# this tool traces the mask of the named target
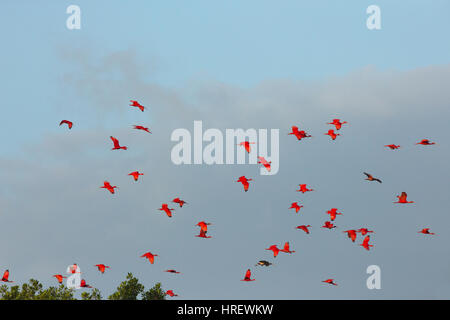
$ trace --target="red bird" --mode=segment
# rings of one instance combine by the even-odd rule
[[[397,196],[398,200],[399,201],[393,203],[402,203],[404,204],[409,203],[414,203],[414,201],[407,201],[407,194],[406,192],[402,192],[400,196]]]
[[[307,138],[312,136],[310,135],[309,135],[304,131],[303,130],[299,131],[297,126],[292,126],[291,129],[292,130],[290,134],[289,132],[288,135],[295,135],[298,140],[301,140],[303,138]]]
[[[304,205],[299,205],[298,202],[293,202],[295,203],[292,203],[290,208],[288,209],[295,209],[295,212],[298,213],[303,206]]]
[[[351,242],[355,242],[357,236],[356,232],[358,231],[355,230],[347,230],[342,232],[347,233],[348,238],[349,238],[353,241]]]
[[[258,164],[262,164],[266,169],[269,173],[271,170],[271,161],[267,162],[267,160],[263,157],[258,157]]]
[[[334,279],[328,279],[324,281],[322,281],[322,282],[330,284],[337,286],[337,285],[334,281]]]
[[[242,142],[237,145],[242,146],[244,146],[245,150],[249,153],[251,152],[251,149],[250,144],[255,144],[255,142],[244,141],[246,142]]]
[[[382,183],[382,181],[380,179],[376,178],[374,178],[371,174],[364,172],[363,173],[368,177],[364,180],[372,181],[376,181],[380,183]]]
[[[148,252],[144,254],[140,257],[145,258],[147,258],[152,265],[154,262],[154,258],[159,255],[155,254],[152,254],[151,252]]]
[[[167,290],[165,294],[170,296],[171,297],[178,296],[178,294],[176,294],[172,291],[174,290]]]
[[[253,281],[256,279],[251,279],[251,272],[249,268],[246,272],[244,279],[240,280],[243,281]]]
[[[112,141],[114,145],[114,147],[110,150],[121,150],[119,149],[127,150],[127,147],[125,146],[120,146],[119,142],[120,141],[112,136],[110,136],[110,138]]]
[[[139,125],[134,125],[133,128],[138,130],[142,130],[147,132],[151,134],[153,132],[149,131],[149,128]]]
[[[138,101],[132,100],[129,101],[131,102],[130,106],[137,107],[143,112],[144,112],[145,107],[141,105]]]
[[[211,238],[211,236],[208,236],[206,235],[207,233],[208,232],[202,229],[200,229],[200,231],[199,235],[196,235],[196,237],[207,238]]]
[[[348,123],[345,121],[341,122],[340,119],[333,119],[333,121],[329,123],[326,124],[336,125],[335,126],[336,130],[340,130],[342,126],[342,125]]]
[[[415,144],[417,145],[419,144],[424,145],[434,145],[435,143],[436,142],[431,142],[427,139],[424,139],[419,142]]]
[[[280,250],[276,245],[274,245],[270,246],[271,247],[265,249],[265,250],[269,250],[273,251],[273,254],[274,258],[277,256]]]
[[[53,278],[54,276],[57,280],[59,284],[60,283],[61,284],[64,278],[68,278],[59,274],[56,275],[53,275]]]
[[[138,179],[140,175],[144,175],[144,173],[140,173],[139,171],[135,171],[130,173],[127,175],[133,176],[134,180],[137,181],[138,181]]]
[[[329,129],[327,133],[325,133],[325,135],[329,135],[333,141],[334,140],[335,140],[337,136],[340,136],[340,134],[335,133],[333,129]]]
[[[400,145],[391,144],[389,145],[385,145],[385,147],[389,147],[392,151],[393,150],[400,148]]]
[[[207,223],[203,221],[199,222],[196,226],[198,226],[202,229],[200,230],[207,232],[208,225],[211,225],[211,223]]]
[[[68,128],[71,129],[73,125],[73,122],[66,120],[62,120],[59,125],[61,126],[63,124],[67,124]]]
[[[296,252],[294,251],[290,251],[289,241],[288,243],[287,241],[284,245],[284,248],[279,251],[283,252],[288,253],[290,254]]]
[[[362,236],[363,236],[369,233],[374,233],[374,231],[371,231],[366,228],[361,228],[355,232],[360,232]]]
[[[242,176],[235,182],[239,182],[242,183],[243,187],[244,187],[244,191],[247,192],[249,188],[249,181],[252,181],[252,179],[248,179],[244,176]]]
[[[92,288],[92,286],[88,285],[84,279],[82,279],[80,283],[80,287],[85,288]]]
[[[9,281],[9,270],[6,270],[3,275],[2,279],[0,280],[3,282],[7,282],[11,283],[14,281]]]
[[[299,229],[304,231],[308,234],[310,233],[308,228],[312,226],[309,225],[300,225],[302,226],[297,226],[296,229]]]
[[[179,204],[180,208],[183,207],[184,204],[186,204],[188,203],[184,201],[177,197],[178,198],[173,199],[172,202],[177,203]]]
[[[328,221],[326,221],[322,227],[322,228],[326,228],[330,229],[335,228],[337,227],[332,223]]]
[[[425,228],[418,232],[419,233],[431,235],[435,235],[435,233],[433,233],[429,232],[430,229],[429,228]]]
[[[337,212],[337,208],[333,208],[326,212],[330,215],[331,222],[332,221],[334,221],[337,215],[342,215],[342,213]]]
[[[168,208],[168,204],[163,203],[161,208],[160,208],[157,210],[164,211],[167,215],[168,217],[172,217],[172,211],[173,211],[176,209]]]
[[[307,184],[300,184],[299,186],[299,190],[295,190],[298,192],[302,192],[303,193],[307,192],[314,191],[314,189],[309,189],[307,188]]]
[[[177,274],[180,274],[180,272],[176,272],[178,271],[172,269],[169,269],[164,271],[165,272]]]
[[[108,266],[103,265],[105,264],[96,264],[98,265],[94,265],[98,268],[98,272],[99,270],[102,274],[104,273],[106,268],[111,268]]]
[[[370,238],[370,237],[368,234],[364,239],[362,244],[359,245],[362,246],[367,250],[371,249],[369,248],[372,247],[374,246],[369,244]]]
[[[115,192],[114,188],[119,188],[116,186],[111,186],[111,185],[108,181],[104,181],[104,185],[99,188],[104,188],[108,190],[111,194],[114,194]]]

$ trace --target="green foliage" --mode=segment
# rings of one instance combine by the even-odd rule
[[[59,287],[50,287],[46,289],[43,289],[43,285],[38,281],[34,279],[30,279],[28,283],[24,283],[21,288],[17,285],[9,287],[5,285],[0,286],[0,299],[3,300],[74,300],[74,291],[61,284]]]
[[[88,292],[83,292],[81,295],[82,300],[102,300],[102,297],[100,291],[96,288],[94,288],[90,293]]]
[[[165,293],[163,289],[161,287],[161,283],[157,282],[156,285],[147,291],[142,293],[142,300],[165,300]]]
[[[137,300],[137,298],[144,290],[144,285],[140,284],[138,279],[133,276],[132,273],[128,273],[125,281],[122,282],[117,289],[118,290],[107,298],[113,300]]]

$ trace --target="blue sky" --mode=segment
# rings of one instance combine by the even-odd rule
[[[353,119],[354,143],[369,143],[387,144],[396,139],[410,143],[429,134],[440,142],[439,154],[421,159],[425,165],[428,158],[437,174],[430,173],[430,183],[436,182],[434,194],[440,199],[429,211],[441,212],[445,197],[441,190],[448,189],[448,183],[438,180],[437,169],[447,170],[443,162],[449,155],[445,129],[448,101],[443,79],[448,79],[450,44],[447,40],[450,24],[448,19],[449,1],[427,1],[280,1],[162,1],[3,1],[0,5],[0,25],[3,43],[0,53],[0,84],[3,90],[0,129],[3,147],[0,151],[2,161],[25,171],[14,186],[3,185],[1,202],[10,210],[4,219],[15,225],[32,218],[12,213],[27,206],[11,202],[7,195],[21,191],[19,182],[46,180],[42,183],[55,192],[59,183],[47,177],[73,170],[73,174],[89,169],[96,171],[94,164],[110,161],[108,135],[118,131],[131,140],[126,131],[138,119],[165,133],[147,150],[130,150],[130,159],[136,164],[154,151],[161,150],[158,158],[169,173],[195,183],[194,176],[208,174],[221,179],[230,175],[242,175],[229,169],[174,168],[168,160],[170,130],[182,126],[191,128],[192,120],[204,120],[206,127],[248,127],[257,126],[287,129],[297,121],[321,132],[322,124],[337,116]],[[185,298],[233,297],[234,288],[219,283],[210,295],[185,287]],[[60,137],[59,121],[64,118],[73,119],[79,132],[74,134],[74,151]],[[366,8],[372,4],[380,5],[382,30],[371,31],[366,28]],[[19,266],[21,258],[12,254],[1,257],[0,268],[20,269],[19,280],[26,280],[30,269]],[[68,30],[66,9],[71,3],[81,6],[81,30]],[[126,106],[133,96],[151,106],[149,114],[130,113]],[[380,298],[422,297],[419,293],[396,287]],[[104,194],[99,199],[84,193],[78,200],[68,197],[66,201],[84,201],[102,209]],[[63,254],[52,259],[63,271],[73,258]],[[289,176],[280,171],[276,185],[295,187],[296,182],[289,182]],[[372,161],[368,155],[378,158],[386,155],[362,150],[363,156],[351,155],[361,160]],[[89,184],[97,195],[96,185],[103,180],[104,167]],[[333,156],[320,148],[310,148],[319,158]],[[263,117],[267,104],[279,112],[271,117]],[[371,164],[386,173],[394,174],[388,164]],[[320,290],[313,293],[313,297],[340,298]],[[125,277],[121,275],[111,284],[105,284],[105,291],[111,290]],[[6,182],[11,180],[9,167],[3,167],[2,176]],[[269,294],[244,291],[252,297],[270,298]],[[290,288],[284,297],[304,298]],[[145,160],[149,169],[158,170],[157,161]],[[405,187],[418,182],[410,181],[392,192],[392,198]],[[316,109],[300,110],[299,102],[306,102]],[[449,297],[449,290],[439,289],[436,297]],[[273,221],[271,214],[261,209],[269,226]],[[45,187],[38,193],[49,201],[55,196],[44,192]],[[83,186],[84,180],[65,173],[76,180],[74,187]],[[257,257],[238,267],[244,272]],[[351,175],[352,165],[343,162],[346,174]],[[35,267],[44,271],[47,261],[39,261]],[[25,243],[15,247],[18,256],[24,249]],[[115,231],[123,221],[110,222]],[[56,205],[47,215],[56,216],[58,210]],[[322,167],[318,165],[310,171],[320,174]],[[290,162],[281,168],[295,168],[295,163]],[[267,226],[262,221],[260,232],[267,232]],[[176,177],[159,177],[176,183]],[[110,165],[125,170],[121,162]],[[119,207],[127,210],[129,203],[123,202]],[[368,99],[367,107],[356,107]],[[343,297],[354,297],[350,289]],[[262,202],[263,193],[253,199]],[[129,237],[135,233],[130,223]],[[277,229],[275,239],[284,233]],[[273,240],[259,245],[266,248]],[[166,282],[155,273],[155,280]],[[383,133],[377,132],[374,127],[383,128]],[[151,206],[160,206],[158,198]],[[231,191],[229,197],[241,196]],[[282,272],[290,276],[291,268]],[[220,247],[226,248],[226,242],[220,242]],[[409,163],[408,155],[401,160]],[[305,173],[313,181],[313,174]],[[163,198],[172,196],[159,194]]]

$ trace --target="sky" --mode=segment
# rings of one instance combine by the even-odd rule
[[[189,1],[134,1],[126,4],[121,1],[3,1],[0,5],[0,29],[4,45],[0,53],[0,83],[2,90],[0,168],[0,271],[10,269],[12,280],[21,283],[35,277],[45,285],[55,285],[53,274],[64,273],[68,265],[77,262],[86,280],[108,297],[130,271],[148,288],[160,281],[164,289],[172,289],[183,299],[450,299],[449,219],[447,205],[450,149],[448,127],[450,93],[448,87],[450,80],[449,1],[426,1],[308,1]],[[280,169],[276,175],[260,176],[259,165],[173,165],[170,156],[174,143],[169,139],[174,129],[185,128],[192,132],[194,120],[202,120],[204,129],[280,129]],[[365,226],[374,230],[370,252],[348,239],[342,231]],[[381,30],[366,29],[366,8],[374,3],[381,8]],[[81,8],[81,30],[68,30],[66,8],[73,3]],[[173,219],[162,214],[156,208],[178,196],[189,202],[184,208],[176,208]],[[381,267],[381,290],[369,290],[366,286],[368,265]],[[324,135],[333,117],[348,121],[335,141]],[[274,258],[264,248],[288,241],[295,253]],[[344,214],[336,219],[337,229],[328,230],[321,228],[333,206]],[[300,141],[287,134],[293,124],[304,129],[314,137]],[[200,220],[211,222],[208,240],[195,238]],[[118,137],[129,150],[111,151],[110,134]],[[254,179],[247,194],[236,180],[241,174]],[[99,187],[105,179],[120,187],[113,196]],[[392,203],[403,190],[415,204],[397,205]],[[316,192],[301,194],[294,191],[301,182],[312,186]],[[153,266],[139,256],[148,251],[159,254]],[[144,113],[128,106],[130,98],[148,107]],[[287,208],[296,200],[305,206],[297,215]],[[127,174],[137,169],[145,174],[136,184]],[[93,265],[102,262],[112,267],[102,276]],[[370,172],[384,183],[365,182],[363,172]],[[293,228],[303,224],[313,225],[310,236]],[[131,130],[134,124],[149,126],[153,134]],[[249,267],[256,281],[249,283],[240,281]],[[72,131],[58,125],[63,118],[75,122]],[[413,145],[425,137],[438,144],[431,146]],[[275,263],[267,268],[254,266],[261,258]],[[417,234],[423,227],[430,227],[436,236]],[[320,281],[333,277],[339,285],[330,287]],[[382,146],[393,143],[403,146],[394,152]],[[182,274],[165,274],[166,269],[178,269]]]

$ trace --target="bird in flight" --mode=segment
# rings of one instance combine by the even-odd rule
[[[187,204],[187,202],[183,200],[181,200],[181,199],[177,197],[178,198],[173,199],[172,202],[177,203],[179,204],[180,208],[183,207],[184,204]]]
[[[202,229],[200,229],[200,233],[197,235],[196,236],[196,237],[207,238],[211,238],[211,236],[208,236],[206,235],[207,233],[208,232]]]
[[[297,126],[292,126],[291,129],[292,131],[287,135],[293,135],[299,140],[303,139],[304,138],[308,138],[312,136],[310,135],[309,135],[304,131],[303,130],[299,131]]]
[[[340,134],[336,133],[335,133],[333,129],[329,129],[327,133],[325,133],[325,135],[329,135],[333,141],[334,140],[338,137],[336,136],[340,136]]]
[[[422,230],[417,233],[419,233],[431,235],[435,235],[435,233],[429,232],[430,228],[423,228]]]
[[[171,297],[178,296],[178,294],[176,294],[172,291],[174,290],[167,290],[165,294],[170,296]]]
[[[139,125],[134,125],[133,128],[139,130],[145,131],[151,134],[153,132],[149,131],[149,128]]]
[[[253,281],[256,279],[251,279],[251,272],[249,268],[246,272],[244,279],[240,280],[243,281]]]
[[[265,249],[265,250],[269,250],[273,251],[273,254],[274,258],[277,256],[280,250],[276,245],[271,245],[270,247]]]
[[[245,192],[247,192],[249,188],[249,181],[252,181],[252,179],[248,179],[244,176],[240,176],[238,180],[235,182],[239,182],[242,183],[243,187]]]
[[[62,275],[58,274],[57,275],[53,275],[53,278],[54,276],[57,280],[59,284],[60,283],[61,284],[64,278],[68,278]]]
[[[238,146],[243,146],[247,152],[248,153],[252,152],[251,151],[251,147],[250,144],[255,144],[255,142],[244,141],[244,142],[239,143]]]
[[[88,285],[84,279],[82,279],[80,283],[80,287],[85,288],[92,288],[92,286]]]
[[[112,140],[114,147],[110,150],[121,150],[119,149],[127,150],[127,147],[125,146],[120,146],[119,141],[119,140],[112,136],[110,136],[111,141]]]
[[[261,260],[254,266],[264,266],[268,267],[269,266],[273,264],[265,260]]]
[[[335,126],[336,130],[340,130],[342,126],[342,125],[348,123],[345,121],[341,122],[340,119],[333,119],[333,121],[329,123],[326,124],[336,125]]]
[[[299,205],[298,202],[294,202],[290,205],[292,206],[288,209],[295,209],[295,212],[298,213],[303,206],[304,205]]]
[[[368,177],[364,180],[372,181],[376,181],[380,183],[382,183],[382,181],[380,179],[376,178],[374,178],[371,174],[364,172],[363,173]]]
[[[133,176],[134,180],[137,181],[138,181],[138,179],[140,175],[144,175],[144,173],[140,173],[139,171],[136,171],[132,172],[127,175],[132,176]]]
[[[334,281],[334,279],[329,279],[322,281],[322,282],[337,286],[337,285]]]
[[[283,252],[288,253],[290,254],[295,252],[296,251],[291,251],[290,248],[289,242],[287,242],[284,244],[284,248],[279,251]]]
[[[326,228],[330,229],[335,228],[337,227],[332,223],[328,221],[326,221],[322,227],[322,228]]]
[[[161,208],[160,208],[157,210],[164,211],[169,218],[172,217],[172,211],[176,210],[172,208],[167,207],[169,206],[167,205],[169,204],[163,203]]]
[[[307,192],[314,191],[314,189],[309,189],[307,188],[307,184],[299,184],[299,190],[295,190],[298,192],[302,192],[303,193]]]
[[[98,268],[98,272],[99,271],[103,274],[105,272],[106,268],[110,268],[110,266],[107,266],[103,264],[96,264],[98,265],[94,265]]]
[[[134,107],[138,107],[143,113],[145,108],[145,107],[141,105],[138,101],[132,100],[129,101],[131,102],[130,106]]]
[[[312,226],[309,225],[299,225],[301,226],[297,226],[296,229],[298,229],[302,230],[308,234],[310,233],[308,228]]]
[[[357,235],[357,231],[355,230],[347,230],[342,232],[347,233],[348,238],[349,238],[353,241],[351,242],[355,242]]]
[[[10,274],[9,270],[6,270],[3,275],[2,279],[0,280],[3,282],[11,283],[14,281],[10,281],[9,278],[9,274]]]
[[[434,145],[435,143],[436,142],[431,142],[427,139],[423,139],[419,142],[415,144],[417,145],[419,144],[422,145]]]
[[[104,185],[99,188],[104,188],[108,190],[111,194],[114,194],[115,192],[114,188],[119,188],[116,186],[111,186],[111,185],[108,181],[104,181]]]
[[[199,226],[201,229],[202,230],[206,232],[208,228],[208,225],[211,225],[211,223],[207,223],[203,221],[201,221],[195,226]]]
[[[356,231],[357,232],[361,233],[362,237],[363,236],[369,233],[374,233],[374,231],[369,230],[366,228],[361,228]]]
[[[337,215],[342,215],[342,213],[337,212],[337,208],[333,208],[327,211],[328,212],[326,213],[330,215],[331,222],[332,221],[334,221]]]
[[[407,194],[406,192],[402,192],[400,196],[397,196],[398,200],[399,201],[393,203],[400,203],[404,204],[409,203],[414,203],[414,201],[407,201]]]
[[[165,272],[177,274],[179,274],[181,273],[173,269],[169,269],[164,271]]]
[[[266,169],[269,173],[271,170],[271,161],[267,162],[267,160],[263,157],[258,157],[258,160],[260,160],[256,163],[261,164],[266,168]]]
[[[372,247],[374,246],[369,244],[370,239],[370,235],[367,235],[364,239],[362,244],[359,245],[362,246],[367,250],[371,249],[369,248]]]
[[[389,145],[385,145],[385,147],[387,147],[391,149],[392,150],[394,150],[400,148],[400,145],[391,144]]]
[[[142,258],[147,258],[151,264],[154,264],[154,258],[159,255],[155,254],[150,253],[152,252],[146,252],[148,253],[144,253],[141,257]]]
[[[69,129],[71,129],[73,125],[73,122],[72,122],[68,120],[62,120],[59,125],[62,126],[60,125],[65,124],[67,125]]]

